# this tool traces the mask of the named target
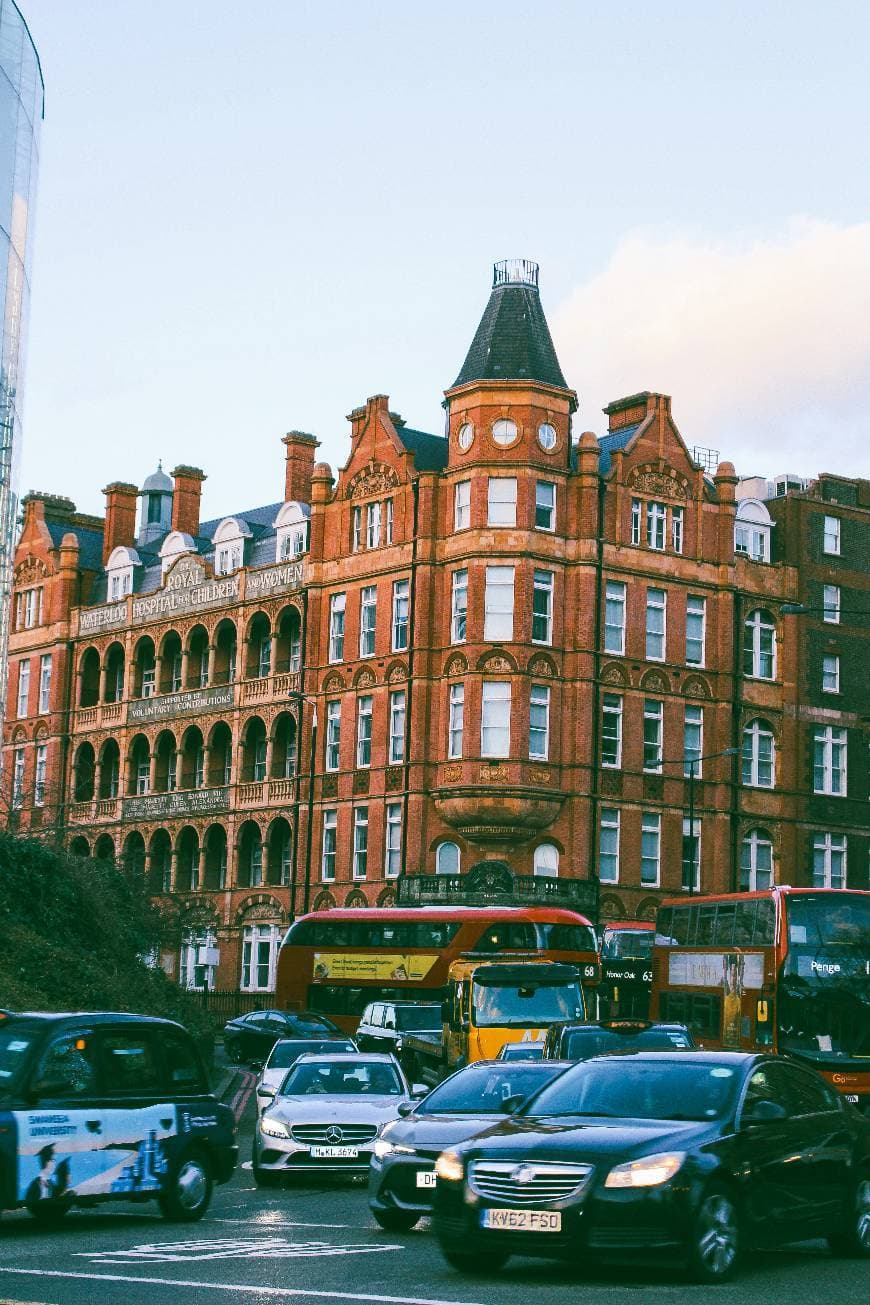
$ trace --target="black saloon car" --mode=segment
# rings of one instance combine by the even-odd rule
[[[592,1059],[597,1056],[628,1051],[686,1049],[695,1047],[694,1039],[685,1024],[674,1023],[654,1023],[646,1020],[630,1019],[612,1019],[599,1021],[569,1021],[549,1026],[544,1044],[543,1058],[577,1061]]]
[[[572,1067],[529,1099],[516,1114],[471,1140],[443,1152],[436,1163],[435,1230],[446,1260],[462,1272],[476,1273],[501,1267],[513,1253],[565,1259],[663,1253],[684,1262],[697,1280],[714,1284],[731,1277],[746,1245],[780,1245],[822,1236],[836,1254],[870,1257],[870,1123],[814,1072],[786,1059],[756,1054],[639,1052],[619,1057],[605,1056]]]
[[[423,1215],[430,1213],[435,1185],[435,1162],[441,1151],[471,1137],[504,1117],[506,1104],[515,1107],[568,1067],[558,1062],[509,1064],[503,1061],[480,1061],[461,1069],[438,1085],[416,1105],[399,1106],[400,1119],[388,1124],[375,1144],[369,1175],[369,1203],[372,1214],[381,1227],[394,1231],[411,1229]]]
[[[347,1036],[330,1019],[315,1012],[295,1011],[264,1010],[252,1012],[229,1021],[224,1028],[224,1044],[229,1058],[236,1063],[256,1060],[264,1063],[275,1042],[284,1038],[343,1038]]]

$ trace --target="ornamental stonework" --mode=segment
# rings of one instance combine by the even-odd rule
[[[16,587],[23,587],[45,579],[48,574],[48,569],[42,560],[32,557],[27,557],[15,570],[14,575]]]
[[[372,497],[391,491],[399,485],[398,477],[394,469],[385,464],[371,462],[357,473],[349,482],[346,494],[347,499]]]
[[[658,498],[687,500],[690,496],[688,479],[670,467],[658,469],[646,466],[636,468],[628,475],[627,484],[632,490]]]
[[[463,675],[467,670],[467,662],[464,656],[457,654],[450,658],[445,667],[445,675],[449,677]]]

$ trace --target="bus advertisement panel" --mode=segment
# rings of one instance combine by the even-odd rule
[[[854,890],[782,888],[756,892],[665,901],[659,909],[653,953],[652,1019],[684,1021],[705,1047],[773,1050],[808,1062],[865,1112],[870,1113],[870,892]]]
[[[348,1032],[353,1032],[366,1005],[373,1001],[417,1000],[424,1002],[440,1001],[446,996],[450,963],[469,953],[480,959],[495,959],[504,954],[567,962],[578,966],[584,986],[592,989],[598,984],[600,971],[595,932],[588,918],[567,909],[544,907],[421,907],[336,909],[304,915],[290,926],[279,952],[276,996],[283,1009],[310,1009],[327,1015]]]

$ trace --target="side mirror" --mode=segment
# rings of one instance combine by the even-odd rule
[[[430,1089],[426,1084],[418,1083],[412,1084],[411,1095],[415,1098],[421,1098],[429,1094]]]
[[[258,1072],[262,1070],[264,1063],[262,1060],[256,1060],[256,1059],[249,1062],[251,1070],[255,1072]]]
[[[416,1103],[413,1101],[402,1101],[398,1107],[398,1114],[402,1119],[408,1116],[413,1112]]]
[[[499,1106],[499,1111],[507,1115],[511,1115],[516,1113],[525,1098],[522,1094],[515,1094],[502,1100]]]
[[[778,1103],[768,1099],[761,1099],[754,1103],[750,1111],[744,1112],[742,1123],[747,1124],[758,1124],[778,1122],[787,1118],[787,1113],[784,1107]]]
[[[264,1098],[272,1099],[277,1095],[274,1089],[266,1087],[257,1088],[257,1095]]]

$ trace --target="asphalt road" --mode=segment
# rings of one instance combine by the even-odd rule
[[[409,1234],[387,1234],[368,1215],[365,1184],[346,1179],[260,1192],[254,1186],[249,1168],[240,1167],[230,1184],[217,1189],[209,1213],[201,1223],[187,1226],[164,1222],[153,1207],[108,1206],[92,1212],[72,1212],[54,1232],[41,1231],[25,1213],[6,1214],[0,1222],[0,1303],[55,1305],[177,1305],[286,1301],[398,1303],[429,1305],[526,1305],[532,1291],[537,1305],[562,1305],[568,1296],[603,1304],[633,1298],[639,1302],[757,1302],[762,1305],[855,1302],[868,1298],[867,1263],[833,1260],[822,1245],[808,1244],[793,1251],[752,1257],[734,1284],[711,1290],[686,1284],[675,1270],[630,1265],[579,1269],[514,1258],[500,1274],[465,1280],[444,1264],[425,1221]],[[243,1160],[250,1158],[253,1109],[239,1078],[227,1094],[243,1111],[241,1125]]]

